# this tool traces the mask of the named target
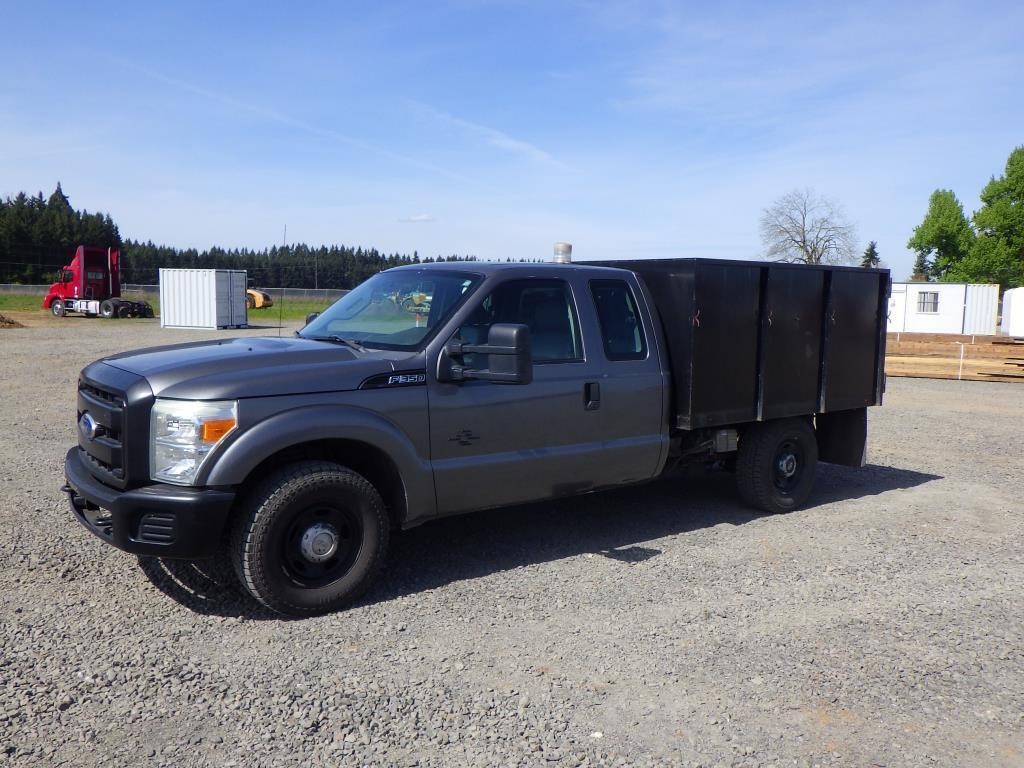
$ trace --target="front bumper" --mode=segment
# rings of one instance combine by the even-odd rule
[[[211,489],[183,487],[157,483],[125,491],[116,490],[101,483],[93,477],[80,457],[80,448],[70,449],[65,458],[66,485],[61,489],[68,493],[71,509],[77,520],[103,541],[130,553],[163,557],[199,559],[213,556],[217,553],[235,496],[234,492]]]

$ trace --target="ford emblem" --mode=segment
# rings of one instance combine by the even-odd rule
[[[101,433],[102,428],[90,414],[86,411],[82,416],[79,422],[78,426],[81,433],[87,440],[92,441]]]

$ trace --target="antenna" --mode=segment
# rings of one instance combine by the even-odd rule
[[[282,334],[283,318],[283,306],[285,293],[285,289],[282,285],[280,288],[279,311],[278,338],[280,338]],[[287,225],[285,222],[282,243],[282,249],[287,249]]]

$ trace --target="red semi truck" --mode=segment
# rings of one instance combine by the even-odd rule
[[[78,246],[72,262],[60,270],[57,283],[52,284],[43,302],[43,308],[49,308],[54,316],[60,317],[73,312],[84,314],[88,317],[102,316],[106,318],[154,317],[152,305],[145,301],[134,301],[121,298],[121,287],[119,271],[119,253],[118,249],[86,246]]]

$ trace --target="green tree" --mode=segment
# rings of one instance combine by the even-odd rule
[[[880,258],[877,249],[877,245],[876,241],[870,241],[863,255],[861,263],[861,267],[866,268],[877,268],[880,263]]]
[[[918,261],[929,261],[927,274],[940,280],[958,280],[959,267],[970,252],[975,240],[975,236],[961,204],[951,190],[937,189],[931,195],[927,212],[921,224],[915,228],[906,246],[918,253]],[[919,265],[915,262],[915,275]]]
[[[1007,161],[1004,175],[998,178],[992,177],[981,193],[982,207],[973,215],[978,236],[973,248],[958,273],[958,279],[967,279],[977,282],[998,282],[1003,288],[1024,286],[1024,145],[1012,151]]]

